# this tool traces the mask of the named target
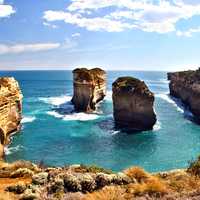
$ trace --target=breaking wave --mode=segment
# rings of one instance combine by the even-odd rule
[[[176,107],[177,111],[182,112],[180,113],[184,113],[184,108],[180,105],[181,103],[177,101],[174,100],[176,99],[172,99],[169,95],[170,94],[156,94],[155,96],[162,99],[171,104],[175,107]]]
[[[23,116],[22,120],[21,121],[22,124],[26,123],[30,123],[34,121],[36,118],[37,117],[31,116]]]
[[[153,128],[153,131],[157,131],[161,129],[161,122],[157,120],[157,121]]]
[[[63,114],[61,114],[55,111],[48,111],[47,114],[56,117],[54,118],[59,118],[65,121],[87,121],[94,120],[100,117],[98,116],[100,115],[93,114],[81,113],[83,112],[79,113]]]
[[[20,150],[24,148],[22,145],[18,145],[15,147],[10,147],[6,146],[4,149],[6,155],[9,155]]]
[[[70,101],[71,101],[72,96],[71,98],[71,96],[63,95],[62,96],[54,97],[41,97],[40,96],[39,101],[45,102],[43,103],[50,104],[56,106],[58,106]]]

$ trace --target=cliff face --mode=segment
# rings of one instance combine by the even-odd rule
[[[0,78],[0,141],[1,147],[9,142],[9,134],[10,134],[18,130],[19,130],[20,126],[22,107],[22,97],[23,97],[17,81],[13,78],[7,77],[3,78]],[[2,152],[2,147],[1,150]]]
[[[96,68],[89,70],[85,68],[80,68],[82,69],[75,69],[73,72],[73,76],[74,94],[72,100],[72,104],[73,102],[76,111],[91,112],[89,111],[95,110],[96,103],[97,103],[102,100],[105,96],[106,92],[106,75],[105,71],[99,68]]]
[[[130,77],[120,77],[113,83],[112,88],[113,92],[112,99],[113,97],[114,116],[115,122],[118,127],[137,131],[148,130],[152,129],[154,124],[156,123],[156,116],[154,112],[153,106],[154,102],[154,95],[148,88],[145,83],[137,79]]]
[[[186,104],[197,119],[200,119],[200,70],[195,70],[197,71],[188,70],[190,71],[176,72],[172,73],[168,73],[168,80],[171,82],[169,83],[170,95],[179,98]]]

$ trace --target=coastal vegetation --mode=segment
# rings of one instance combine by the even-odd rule
[[[2,161],[0,164],[0,189],[1,195],[0,199],[5,200],[19,200],[32,199],[45,200],[49,199],[56,200],[118,200],[153,200],[158,199],[169,200],[197,200],[200,196],[200,171],[199,158],[188,165],[187,169],[172,170],[167,172],[149,173],[139,167],[132,167],[127,169],[122,172],[115,173],[105,169],[94,166],[76,165],[62,167],[45,167],[41,168],[40,166],[27,161],[19,161],[12,163],[6,163]]]

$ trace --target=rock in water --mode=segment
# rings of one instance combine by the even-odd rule
[[[112,88],[113,93],[112,96],[113,100],[114,116],[116,126],[118,127],[126,130],[137,131],[149,130],[153,128],[153,126],[156,122],[156,116],[154,112],[153,106],[154,102],[154,94],[149,90],[147,86],[144,82],[132,77],[120,77],[113,83]]]
[[[182,102],[186,104],[189,108],[195,117],[199,122],[200,118],[200,69],[199,69],[195,71],[192,70],[179,72],[169,73],[168,74],[168,80],[171,82],[169,83],[170,95],[171,95],[182,100]]]
[[[10,77],[2,77],[4,78],[0,78],[0,157],[2,157],[3,153],[3,146],[9,143],[9,135],[14,132],[19,130],[20,126],[21,117],[22,111],[22,99],[23,97],[19,86],[17,81],[14,78]]]
[[[96,104],[104,98],[106,93],[106,75],[105,71],[99,68],[96,68],[89,70],[85,68],[78,68],[73,71],[73,76],[74,94],[72,100],[72,104],[73,102],[76,111],[90,112],[96,109]]]

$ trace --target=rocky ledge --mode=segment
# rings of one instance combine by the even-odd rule
[[[78,68],[73,71],[73,76],[74,94],[72,100],[73,105],[74,103],[75,110],[79,112],[80,111],[87,112],[94,111],[96,108],[96,104],[104,98],[106,93],[106,75],[105,71],[99,68],[96,68],[89,70],[85,68]]]
[[[168,74],[168,80],[171,82],[169,83],[170,95],[171,95],[182,100],[182,102],[186,104],[189,108],[198,121],[200,118],[200,69],[199,69],[195,71],[192,70],[179,72],[169,73]]]
[[[21,117],[22,111],[22,99],[23,97],[19,86],[17,81],[14,78],[10,77],[3,77],[5,78],[0,78],[0,157],[2,157],[3,153],[3,147],[9,143],[9,135],[19,130],[20,126]]]
[[[116,126],[124,129],[131,130],[139,131],[148,130],[152,129],[154,124],[156,123],[156,116],[154,112],[153,106],[154,102],[154,94],[149,90],[147,86],[144,82],[132,77],[120,77],[113,83],[112,88],[113,92],[112,99],[113,97],[114,117],[116,125]]]
[[[76,200],[154,200],[198,200],[200,197],[200,169],[199,167],[200,159],[191,163],[187,170],[176,170],[154,174],[147,173],[142,169],[138,167],[132,167],[121,172],[115,173],[109,170],[93,166],[76,165],[61,167],[46,167],[25,161],[18,161],[10,164],[2,162],[0,162],[0,199],[5,200]]]

